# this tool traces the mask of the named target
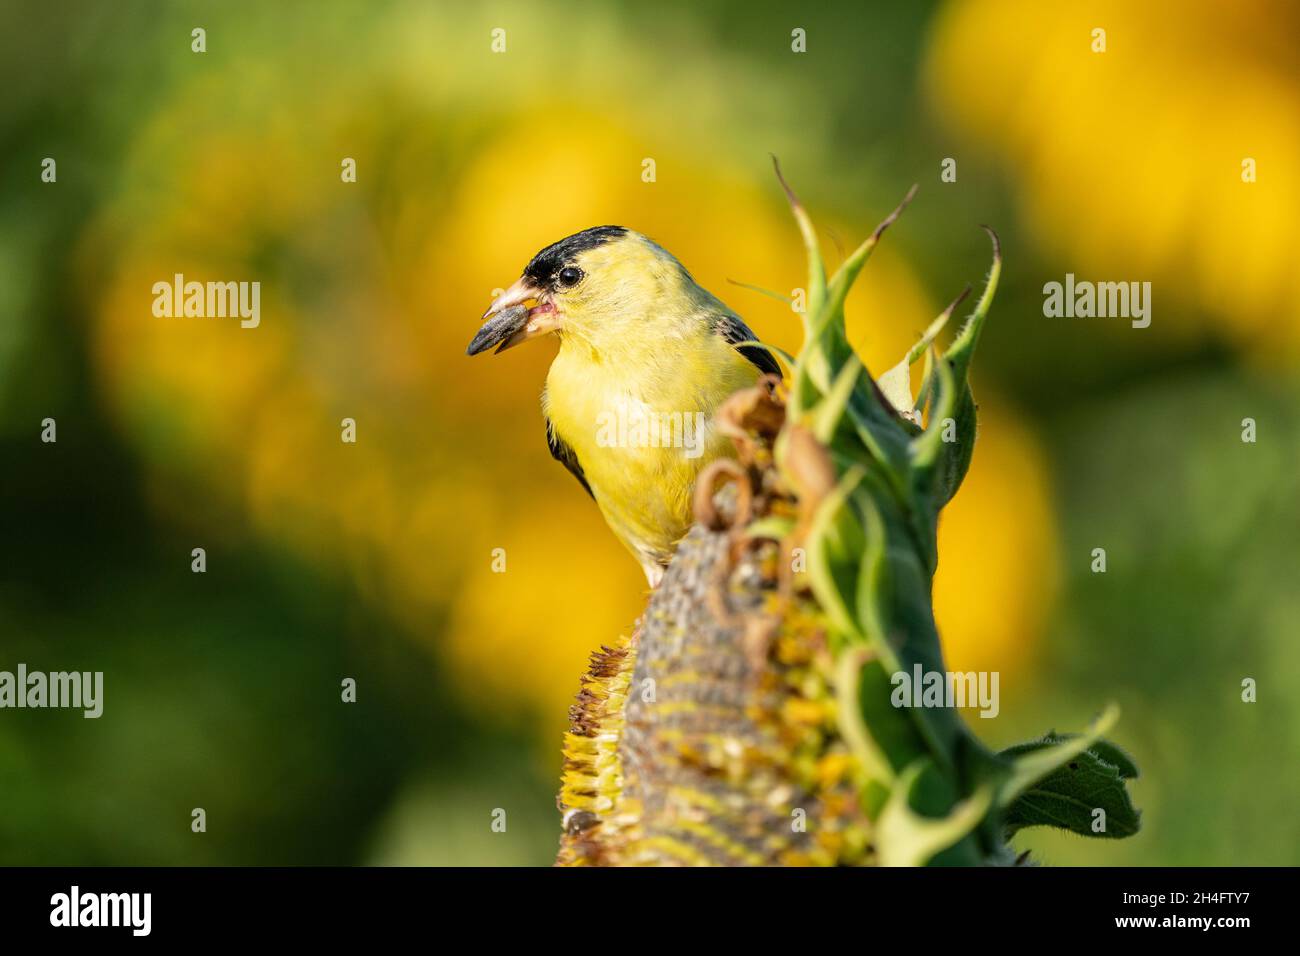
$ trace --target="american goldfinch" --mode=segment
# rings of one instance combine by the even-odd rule
[[[617,225],[586,229],[540,250],[518,279],[493,302],[467,352],[472,356],[496,345],[497,352],[554,331],[559,339],[559,351],[549,370],[542,401],[550,453],[573,474],[593,498],[612,530],[639,561],[652,587],[657,585],[678,543],[692,523],[692,495],[698,473],[713,460],[732,453],[731,442],[714,428],[714,412],[731,394],[781,370],[769,352],[760,346],[740,344],[756,340],[754,334],[730,308],[698,284],[672,254],[641,234]]]

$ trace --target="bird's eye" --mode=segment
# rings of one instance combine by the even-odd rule
[[[577,284],[583,277],[583,271],[575,267],[567,267],[558,272],[558,284],[560,288],[569,288]]]

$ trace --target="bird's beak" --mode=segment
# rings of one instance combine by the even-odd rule
[[[496,299],[482,316],[486,320],[468,347],[467,354],[476,355],[494,346],[500,352],[533,338],[560,328],[559,315],[547,291],[539,287],[526,277],[522,277]],[[535,303],[530,309],[526,304],[531,301]]]

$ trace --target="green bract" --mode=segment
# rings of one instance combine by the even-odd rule
[[[891,701],[892,676],[919,666],[926,672],[945,672],[931,601],[931,582],[937,566],[936,530],[940,511],[958,490],[969,466],[976,436],[976,406],[969,382],[971,362],[993,300],[1002,266],[997,235],[989,228],[994,260],[982,295],[948,348],[940,353],[934,344],[965,294],[944,311],[896,367],[875,378],[847,342],[844,307],[849,290],[883,234],[914,196],[916,187],[828,279],[811,219],[782,177],[806,249],[809,269],[803,345],[792,364],[786,424],[775,445],[777,469],[797,486],[791,428],[807,429],[829,450],[839,484],[819,502],[804,539],[813,594],[825,615],[836,651],[841,731],[869,777],[861,798],[874,821],[877,855],[883,864],[971,864],[1012,862],[1006,838],[1023,827],[1047,824],[1087,836],[1124,837],[1140,826],[1124,784],[1138,772],[1126,753],[1099,738],[1119,716],[1113,704],[1085,735],[1046,737],[996,753],[982,745],[951,706],[896,707]],[[917,397],[911,394],[908,368],[924,356],[924,377]]]

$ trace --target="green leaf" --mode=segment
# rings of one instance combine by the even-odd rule
[[[883,610],[887,605],[887,569],[885,557],[886,541],[883,521],[867,487],[854,488],[853,497],[862,516],[865,544],[859,565],[855,596],[856,620],[888,669],[896,670],[899,666],[897,655],[888,643]]]
[[[1124,781],[1137,776],[1137,769],[1128,755],[1114,745],[1104,741],[1096,741],[1087,749],[1053,771],[1026,790],[1006,809],[1004,821],[1007,837],[1026,827],[1047,825],[1063,829],[1085,836],[1116,839],[1132,836],[1140,827],[1140,813],[1133,806]],[[1003,756],[1019,756],[1037,749],[1053,747],[1067,738],[1050,734],[1040,741],[1019,745],[1002,752]],[[1104,817],[1097,817],[1097,810],[1104,811]]]
[[[932,384],[932,407],[929,421],[924,431],[911,441],[911,453],[916,484],[924,488],[928,486],[944,452],[943,431],[945,420],[952,416],[957,404],[957,386],[950,363],[946,359],[934,361],[934,380]]]
[[[877,227],[873,232],[841,265],[834,274],[830,283],[830,301],[835,309],[842,309],[852,286],[885,231],[898,219],[917,193],[919,186],[914,184],[898,205]]]
[[[996,234],[991,228],[984,226],[993,244],[993,259],[985,289],[971,316],[967,320],[944,357],[949,363],[956,381],[960,384],[966,381],[971,361],[996,291],[1001,271],[1001,254],[1000,243]]]
[[[805,330],[809,330],[809,317],[819,315],[826,300],[826,277],[815,228],[805,209],[782,173],[779,162],[776,157],[772,156],[775,171],[779,181],[786,194],[804,242],[809,271],[805,319]]]
[[[1118,720],[1119,707],[1112,702],[1085,735],[1051,735],[1030,744],[1022,753],[1012,754],[1011,771],[998,798],[998,806],[1010,806],[1014,800],[1031,787],[1092,746]]]
[[[998,804],[1006,809],[1005,826],[1008,836],[1021,828],[1039,825],[1054,826],[1087,836],[1120,838],[1137,833],[1140,815],[1131,802],[1124,781],[1138,777],[1138,770],[1131,757],[1119,747],[1099,737],[1117,719],[1118,709],[1113,704],[1086,735],[1049,733],[1042,738],[1008,748],[998,755],[1011,763],[1011,773],[999,795]],[[1104,810],[1104,830],[1094,831],[1095,810]]]
[[[1139,775],[1139,770],[1131,756],[1117,745],[1103,739],[1099,739],[1090,746],[1089,750],[1105,761],[1115,766],[1123,779],[1136,779]]]
[[[863,479],[864,469],[855,468],[846,474],[839,484],[818,506],[814,514],[806,539],[809,578],[814,594],[833,627],[841,633],[860,641],[866,639],[851,609],[853,588],[856,584],[856,561],[849,557],[861,551],[861,541],[844,542],[846,528],[838,522],[841,517],[852,518],[845,506],[854,488]]]
[[[928,371],[934,366],[930,353],[931,346],[958,306],[970,292],[968,287],[927,327],[916,343],[898,364],[878,377],[878,384],[882,393],[900,413],[918,422],[928,380]],[[919,401],[913,399],[910,381],[910,368],[923,355],[927,356],[927,376],[924,380]]]
[[[977,434],[977,408],[969,384],[963,384],[963,392],[952,415],[955,424],[953,441],[945,443],[938,478],[937,506],[941,508],[950,501],[963,481],[971,462]]]
[[[830,445],[863,369],[862,362],[853,354],[838,372],[829,392],[813,411],[813,431],[818,440],[824,444]]]
[[[1106,762],[1116,767],[1122,779],[1136,779],[1139,775],[1139,771],[1131,756],[1116,744],[1104,739],[1097,739],[1088,746],[1088,750]],[[1012,746],[1000,752],[1000,756],[1014,759],[1024,754],[1050,747],[1055,744],[1079,739],[1079,734],[1059,734],[1052,731],[1039,739]]]
[[[906,356],[897,365],[878,376],[877,383],[881,391],[899,413],[910,414],[914,406],[910,381],[910,364]]]
[[[993,793],[990,787],[982,786],[966,799],[956,803],[945,817],[936,818],[919,814],[913,807],[923,798],[922,786],[928,777],[932,787],[937,779],[933,774],[933,765],[928,758],[922,757],[912,763],[903,771],[882,810],[876,825],[878,851],[881,866],[924,866],[940,853],[959,843],[977,827],[991,807]]]
[[[803,240],[808,264],[807,294],[805,311],[801,316],[804,332],[804,342],[793,368],[790,396],[790,414],[796,421],[802,417],[803,410],[815,403],[817,397],[828,390],[833,370],[820,335],[815,333],[815,324],[829,321],[829,316],[823,316],[827,299],[827,280],[814,226],[808,214],[782,173],[778,159],[774,155],[772,159],[777,177],[786,195]]]
[[[941,417],[953,417],[956,424],[956,441],[943,444],[938,469],[939,488],[937,505],[941,507],[953,497],[964,478],[972,459],[976,428],[976,407],[969,384],[969,367],[997,288],[1001,270],[1001,248],[996,232],[985,226],[993,245],[993,260],[985,289],[975,308],[938,366],[947,366],[955,386],[950,402],[950,411]],[[942,413],[932,412],[932,418]]]
[[[836,669],[836,691],[838,722],[844,740],[862,767],[869,781],[887,785],[894,784],[894,772],[886,755],[873,736],[864,716],[860,697],[862,669],[873,659],[872,650],[861,647],[853,647],[842,650]]]
[[[849,396],[848,411],[854,430],[862,445],[872,457],[874,463],[885,466],[892,484],[901,492],[905,484],[904,474],[908,465],[909,443],[913,434],[920,432],[910,421],[902,418],[893,410],[876,383],[867,376],[862,376],[862,380],[869,383],[866,389],[857,389]]]

